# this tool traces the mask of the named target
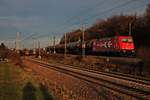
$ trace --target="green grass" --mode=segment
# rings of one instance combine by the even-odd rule
[[[19,88],[19,86],[17,86],[17,83],[13,82],[13,80],[18,79],[19,71],[18,72],[15,68],[11,67],[7,64],[3,62],[4,63],[0,63],[0,100],[11,100],[13,97],[13,100],[21,100]]]
[[[52,96],[49,93],[47,89],[43,86],[39,84],[34,80],[33,80],[32,76],[28,75],[20,68],[5,62],[0,62],[0,100],[52,100]]]

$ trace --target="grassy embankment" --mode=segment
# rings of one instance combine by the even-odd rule
[[[26,73],[19,67],[5,62],[0,62],[0,100],[52,100],[52,96],[49,93],[47,89],[43,86],[39,84],[34,80],[33,80],[32,76],[30,76]]]

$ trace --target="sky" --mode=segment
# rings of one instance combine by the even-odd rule
[[[69,32],[81,27],[83,23],[86,29],[87,28],[93,25],[97,20],[101,19],[105,19],[114,15],[123,14],[137,14],[139,15],[144,13],[147,6],[150,2],[150,0],[0,0],[0,42],[4,42],[7,46],[11,47],[11,48],[15,46],[16,32],[21,32],[21,37],[20,35],[21,43],[21,47],[32,48],[33,48],[33,41],[40,41],[41,43],[41,47],[44,47],[48,45],[52,45],[52,39],[54,35],[56,38],[56,43],[58,43],[60,39],[65,32]]]

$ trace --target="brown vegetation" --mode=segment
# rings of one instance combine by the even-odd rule
[[[149,36],[150,38],[150,27],[149,29],[150,23],[150,6],[148,6],[146,11],[144,15],[140,16],[134,15],[125,15],[121,14],[121,15],[112,16],[112,17],[105,20],[101,20],[96,22],[93,26],[85,30],[85,40],[97,39],[105,37],[109,37],[117,35],[129,35],[129,25],[130,23],[132,28],[131,30],[131,34],[133,37],[136,47],[137,48],[139,48],[141,46],[145,46],[149,47],[150,45]],[[68,32],[67,35],[67,42],[72,42],[77,41],[82,39],[82,33],[80,29],[78,29],[72,32]],[[64,36],[63,36],[60,42],[61,44],[64,43]]]
[[[0,60],[4,60],[2,61],[7,60],[9,60],[7,59],[12,60],[10,61],[17,65],[21,65],[21,61],[20,54],[15,51],[16,50],[11,50],[6,47],[4,43],[1,43],[0,48]]]
[[[100,20],[96,22],[93,26],[85,30],[85,40],[98,39],[106,37],[109,37],[117,35],[129,35],[129,25],[131,25],[131,35],[133,38],[135,45],[135,49],[138,57],[142,58],[144,62],[144,70],[146,70],[150,73],[148,66],[150,66],[150,60],[149,62],[150,54],[149,56],[150,48],[150,27],[149,29],[150,23],[150,5],[148,5],[146,11],[143,15],[139,16],[135,15],[120,15],[112,16],[112,17],[105,20]],[[82,34],[81,30],[76,30],[72,32],[69,32],[67,35],[67,43],[70,42],[77,41],[82,39]],[[63,36],[60,43],[64,43],[64,38]]]
[[[0,58],[1,60],[5,60],[5,58],[7,58],[9,54],[9,50],[8,49],[4,44],[5,43],[1,43],[0,48]]]

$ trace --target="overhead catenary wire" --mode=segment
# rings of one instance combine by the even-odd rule
[[[110,0],[103,0],[99,2],[93,7],[91,7],[85,10],[80,12],[78,15],[74,16],[72,16],[61,24],[61,25],[56,26],[57,28],[58,29],[54,31],[60,31],[66,27],[68,26],[64,26],[68,23],[69,23],[75,19],[80,19],[80,16],[85,14],[85,12],[86,14],[88,10],[88,12],[93,10],[97,8],[96,7],[103,5],[104,3],[108,3],[106,2]],[[39,37],[42,38],[40,37],[44,37],[50,34],[48,33],[49,34],[44,34],[37,37],[37,38]],[[54,32],[57,33],[59,32]]]
[[[104,4],[104,2],[105,4],[107,0],[104,0],[99,2],[93,7],[91,7],[85,10],[80,12],[78,15],[72,16],[70,18],[60,25],[57,27],[64,28],[64,25],[74,20],[75,19],[79,19],[80,16],[86,14],[87,12],[88,10],[88,12],[91,11],[92,11],[98,7]]]
[[[108,9],[106,9],[97,14],[90,16],[82,20],[82,21],[87,23],[89,21],[94,18],[99,17],[99,15],[102,16],[105,14],[107,14],[113,11],[113,10],[122,8],[128,5],[137,1],[140,1],[138,0],[131,0],[127,1],[115,6]],[[63,25],[71,22],[70,21],[74,20],[75,19],[79,19],[80,16],[74,16],[76,17],[72,17],[63,23],[61,27],[61,24],[59,29],[58,27],[58,30],[55,31],[60,31],[55,33],[64,32],[62,31],[66,28],[64,27],[67,27],[67,25]],[[81,24],[81,22],[75,24],[74,23],[70,25],[70,24],[69,25],[68,27],[71,27],[76,25],[76,26]],[[49,33],[47,34],[43,34],[37,37],[37,38],[41,38],[46,36],[50,34]],[[80,15],[83,15],[87,12],[84,12]],[[95,8],[90,8],[92,10]],[[31,36],[33,35],[29,36],[29,39]],[[28,39],[27,37],[25,40]],[[102,5],[104,3],[103,1]],[[98,7],[98,4],[97,5]]]
[[[103,5],[106,1],[100,1],[100,3],[99,1],[95,7],[93,7],[89,8],[85,11],[80,13],[77,15],[72,17],[67,20],[62,24],[61,23],[60,28],[61,29],[57,28],[58,30],[55,31],[61,31],[64,29],[66,28],[64,27],[68,27],[64,24],[66,24],[75,19],[80,19],[80,16],[86,13],[88,13],[86,11],[90,12],[88,11],[91,11],[98,7],[99,6]],[[83,23],[88,23],[86,22],[85,21],[92,19],[92,18],[97,16],[101,14],[105,14],[112,11],[112,10],[117,9],[118,9],[129,4],[130,3],[137,1],[140,1],[138,0],[130,0],[114,7],[112,7],[109,9],[107,9],[103,11],[98,14],[94,15],[82,20],[83,21],[85,22]],[[47,34],[43,34],[37,37],[37,38],[40,37],[41,38],[46,36],[50,34],[49,33]],[[75,25],[79,25],[83,22],[78,23],[74,24],[74,23],[68,26],[73,27],[71,26]],[[59,32],[55,32],[57,33]],[[29,37],[30,39],[30,36]]]
[[[83,20],[87,21],[100,15],[103,15],[113,11],[113,10],[122,8],[128,5],[129,4],[139,1],[141,0],[130,0],[128,1],[116,6],[109,9],[107,9],[99,13],[89,17]]]
[[[106,9],[102,11],[97,14],[95,14],[84,19],[83,20],[84,23],[88,23],[88,21],[92,21],[90,20],[97,17],[101,17],[109,13],[113,12],[113,11],[124,7],[137,1],[140,1],[138,0],[130,0],[125,2],[115,6],[108,9]],[[77,23],[75,24],[79,24],[81,23]]]
[[[129,0],[127,1],[115,6],[116,7],[112,7],[103,11],[102,11],[99,13],[95,15],[89,17],[82,20],[82,22],[76,23],[74,23],[68,26],[69,27],[76,26],[74,25],[78,26],[76,25],[81,25],[81,23],[87,23],[88,25],[88,21],[91,21],[91,19],[99,16],[100,14],[100,16],[104,16],[104,15],[109,13],[116,9],[119,9],[124,7],[128,5],[137,1],[141,1],[139,0]],[[63,31],[61,30],[65,29],[65,27],[62,29],[58,31]],[[75,18],[78,19],[80,18]],[[66,27],[67,27],[67,26],[66,25]]]
[[[86,19],[82,20],[82,22],[76,23],[75,24],[74,23],[70,25],[69,27],[71,27],[75,25],[77,26],[77,25],[81,25],[82,22],[86,23],[87,24],[89,23],[87,21],[101,14],[102,17],[104,14],[107,14],[113,11],[113,10],[122,8],[128,5],[127,5],[135,2],[140,0],[129,0],[120,4],[115,6],[115,7],[111,7],[111,8],[105,10],[100,12],[99,14],[94,15],[87,18]],[[47,36],[47,34],[39,36],[41,37]],[[65,27],[61,30],[60,31],[63,32],[62,30],[65,29]],[[79,19],[79,17],[77,19]],[[69,21],[69,20],[68,20]],[[80,20],[81,21],[81,20]]]

